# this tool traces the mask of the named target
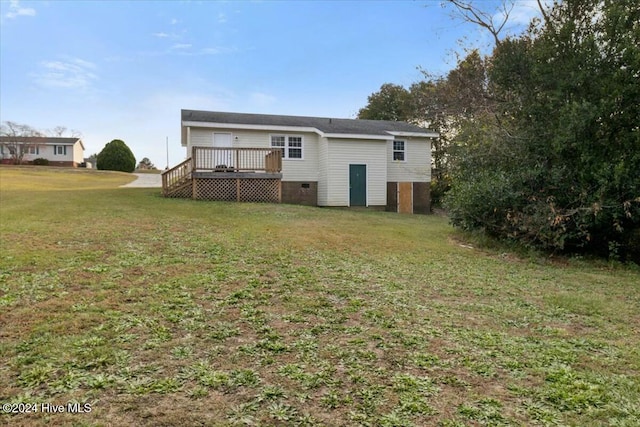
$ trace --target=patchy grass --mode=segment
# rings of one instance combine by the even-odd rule
[[[116,188],[132,179],[128,174],[0,167],[0,402],[9,403],[91,404],[91,413],[39,413],[0,415],[1,425],[347,425],[380,426],[441,425],[603,425],[634,426],[640,424],[640,271],[630,267],[583,261],[554,262],[542,259],[521,259],[511,253],[470,248],[443,218],[277,205],[200,202],[160,198],[158,189]]]

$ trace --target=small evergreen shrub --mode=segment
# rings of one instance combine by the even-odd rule
[[[121,140],[115,139],[108,143],[98,155],[97,158],[97,169],[102,170],[107,170],[127,172],[132,172],[135,170],[136,160],[132,152],[126,144]]]
[[[49,164],[49,160],[45,158],[37,158],[33,160],[33,165],[46,166],[50,165]]]

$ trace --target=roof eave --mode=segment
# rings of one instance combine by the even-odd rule
[[[440,136],[438,132],[431,131],[423,132],[417,132],[397,131],[388,131],[389,134],[394,136],[413,137],[436,138]]]
[[[376,140],[381,140],[385,141],[390,140],[390,137],[386,135],[359,134],[343,133],[322,133],[321,136],[327,138],[357,139]]]
[[[191,121],[182,121],[182,127],[198,127],[207,128],[230,129],[257,130],[278,131],[307,132],[321,134],[321,133],[317,128],[311,127],[286,126],[278,125],[264,125],[248,124],[226,123],[192,121]]]

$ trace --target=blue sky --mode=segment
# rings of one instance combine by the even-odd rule
[[[478,28],[455,21],[438,1],[66,1],[1,1],[0,6],[0,120],[28,124],[43,131],[60,125],[81,132],[87,155],[98,152],[112,139],[124,139],[139,160],[148,156],[159,168],[166,166],[165,139],[169,139],[169,161],[172,166],[185,158],[186,152],[180,145],[180,109],[187,109],[354,118],[369,96],[387,82],[408,86],[422,78],[418,67],[440,75],[455,66],[455,52],[461,52],[459,39],[478,46],[490,40]],[[535,0],[519,0],[514,13],[513,32],[533,16]],[[489,9],[495,1],[483,0]]]

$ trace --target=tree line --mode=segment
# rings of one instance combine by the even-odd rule
[[[402,120],[432,127],[441,133],[441,138],[434,143],[432,195],[447,208],[452,225],[465,230],[480,230],[494,237],[517,241],[525,245],[552,251],[588,252],[610,257],[640,261],[640,6],[636,0],[565,0],[546,7],[538,1],[542,16],[533,20],[526,31],[516,36],[499,37],[503,22],[493,23],[494,15],[482,11],[469,2],[454,0],[449,2],[464,20],[483,26],[494,36],[495,45],[489,55],[473,49],[460,58],[455,68],[443,77],[434,77],[425,73],[425,79],[407,88],[387,83],[368,98],[368,103],[357,116],[364,119]]]

